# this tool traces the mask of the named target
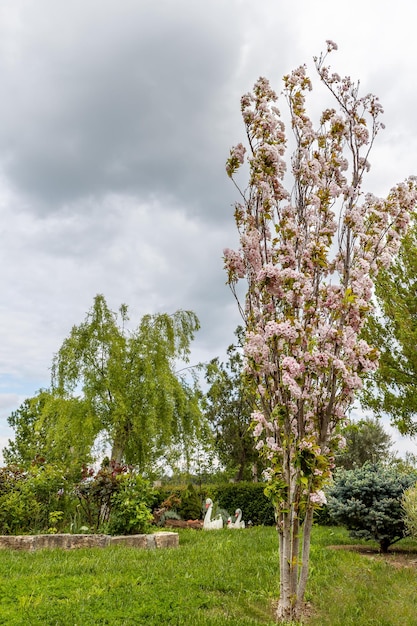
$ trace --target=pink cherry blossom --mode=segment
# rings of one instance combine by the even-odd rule
[[[385,199],[364,190],[364,179],[371,166],[369,155],[374,142],[383,125],[380,120],[383,110],[377,98],[373,94],[359,95],[359,83],[330,70],[324,61],[338,46],[331,40],[326,40],[327,50],[314,61],[319,78],[333,97],[334,108],[326,107],[316,124],[306,111],[312,84],[304,64],[283,78],[283,94],[288,116],[283,116],[277,106],[278,96],[264,76],[256,82],[253,91],[241,97],[241,109],[248,145],[238,144],[231,151],[225,168],[232,180],[243,163],[249,172],[249,182],[234,210],[239,237],[239,249],[224,251],[224,261],[229,283],[239,304],[246,328],[244,351],[246,373],[254,379],[258,392],[256,409],[252,415],[256,449],[269,466],[263,476],[270,488],[276,510],[281,550],[292,543],[290,528],[298,538],[301,517],[304,531],[311,526],[313,508],[325,503],[323,488],[330,479],[334,465],[334,455],[344,442],[338,433],[366,373],[376,370],[379,350],[362,339],[362,330],[372,307],[373,285],[379,271],[388,266],[397,252],[417,202],[417,181],[413,176],[392,187]],[[281,551],[282,576],[288,575],[286,568],[298,567],[298,553],[291,556]],[[244,301],[239,301],[235,284],[242,279],[246,281],[247,289]],[[295,146],[291,155],[286,157],[287,146]]]
[[[288,203],[291,194],[283,189],[285,166],[283,159],[285,143],[284,126],[275,103],[277,96],[264,78],[258,80],[253,93],[242,97],[242,112],[252,143],[249,157],[251,194],[237,212],[241,241],[241,251],[225,250],[224,256],[230,284],[244,277],[250,285],[245,308],[248,326],[245,349],[246,370],[258,378],[261,402],[285,406],[292,431],[298,436],[296,416],[302,405],[304,415],[303,432],[324,432],[313,425],[324,411],[330,416],[329,430],[341,419],[354,393],[362,385],[360,375],[375,368],[377,363],[377,352],[358,339],[367,312],[371,310],[372,282],[379,268],[387,266],[398,247],[401,233],[407,227],[410,211],[416,203],[416,186],[413,179],[394,187],[385,201],[360,191],[364,172],[368,169],[367,158],[359,153],[362,146],[369,146],[381,127],[378,118],[382,110],[374,96],[357,99],[356,87],[348,77],[342,79],[324,67],[321,60],[316,64],[321,77],[344,105],[340,112],[329,109],[323,113],[321,133],[315,131],[306,113],[304,92],[312,88],[303,65],[284,79],[293,125],[298,131],[299,148],[292,169],[295,179],[305,190],[301,204]],[[244,162],[245,148],[239,143],[231,152],[228,171],[231,175]],[[274,397],[265,391],[271,386],[262,378],[270,376],[276,379]],[[255,424],[254,433],[258,438],[271,420]],[[351,165],[345,142],[349,132],[353,138]],[[368,112],[371,120],[369,130],[364,116],[356,118],[359,107]],[[352,172],[352,185],[341,173],[357,166],[357,173]],[[330,208],[340,196],[343,203],[336,213]],[[336,233],[340,247],[332,257]],[[332,160],[328,158],[327,146],[331,146]],[[257,213],[253,212],[252,202],[257,202]],[[332,394],[331,406],[327,394],[331,388]],[[268,448],[269,437],[261,446]],[[337,49],[330,41],[329,49]]]
[[[314,492],[310,493],[310,501],[315,504],[322,505],[323,505],[327,504],[327,500],[325,495],[323,491],[321,490],[316,491],[318,492]]]
[[[326,40],[327,48],[328,52],[329,52],[333,50],[337,50],[338,48],[337,44],[331,40]]]

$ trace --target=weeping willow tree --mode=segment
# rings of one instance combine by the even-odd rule
[[[190,311],[178,311],[171,315],[166,314],[144,315],[135,331],[126,330],[127,307],[122,305],[117,314],[110,310],[103,295],[99,294],[83,322],[73,328],[54,358],[52,368],[52,394],[63,399],[81,397],[85,411],[82,418],[88,426],[86,432],[90,446],[100,434],[111,447],[111,456],[115,461],[135,464],[145,470],[172,446],[180,446],[186,455],[188,442],[195,438],[201,423],[199,404],[199,394],[195,381],[188,382],[175,371],[177,361],[188,362],[191,342],[200,325],[196,315]],[[63,414],[52,427],[58,432],[71,431]]]

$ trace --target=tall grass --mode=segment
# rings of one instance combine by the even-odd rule
[[[97,624],[159,626],[272,626],[274,606],[278,591],[278,557],[276,532],[273,528],[256,527],[240,531],[206,531],[180,530],[180,548],[149,551],[123,547],[67,551],[47,550],[31,553],[0,550],[0,623],[9,626],[89,626]],[[415,609],[416,569],[398,570],[387,564],[377,554],[373,559],[344,550],[331,550],[328,545],[351,542],[344,530],[315,527],[313,537],[310,580],[307,593],[312,613],[308,622],[312,626],[340,625],[417,626],[417,613]]]

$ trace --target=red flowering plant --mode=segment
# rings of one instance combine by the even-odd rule
[[[331,475],[335,454],[344,441],[338,432],[366,373],[378,367],[378,350],[361,339],[361,331],[372,306],[373,284],[379,270],[388,266],[406,230],[417,199],[417,185],[413,177],[393,187],[384,199],[362,191],[363,179],[370,166],[368,158],[376,136],[383,125],[380,121],[382,106],[374,95],[359,96],[359,84],[330,71],[325,62],[328,53],[338,47],[328,40],[326,53],[314,59],[319,78],[332,97],[335,108],[326,108],[322,113],[316,129],[306,111],[306,95],[313,87],[304,65],[284,77],[284,95],[288,108],[294,148],[290,159],[284,159],[289,137],[276,102],[278,97],[264,77],[257,81],[252,92],[241,97],[241,109],[247,136],[247,148],[241,143],[231,150],[226,169],[239,191],[241,199],[235,206],[235,217],[240,239],[240,249],[223,251],[228,282],[239,304],[246,330],[244,351],[246,372],[257,384],[257,406],[252,417],[257,449],[268,464],[265,476],[267,491],[274,503],[279,537],[280,563],[280,599],[276,617],[283,620],[298,619],[302,613],[308,570],[310,539],[314,508],[325,502],[323,488]],[[248,168],[249,184],[243,192],[234,176],[244,164]],[[241,278],[247,281],[246,299],[240,303],[236,285]]]
[[[120,488],[120,477],[126,475],[132,469],[127,466],[112,460],[108,463],[103,463],[98,471],[84,466],[82,470],[82,480],[75,486],[75,494],[78,498],[83,515],[91,532],[98,532],[109,520],[112,507],[112,497],[117,493]]]

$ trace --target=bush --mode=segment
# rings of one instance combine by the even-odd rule
[[[182,494],[178,508],[178,512],[182,519],[188,520],[192,520],[199,519],[201,515],[201,501],[192,483],[190,483]]]
[[[36,522],[41,516],[41,508],[34,495],[24,488],[19,488],[3,496],[0,501],[0,524],[1,534],[27,534],[38,530],[42,530]]]
[[[151,509],[155,499],[154,493],[147,481],[126,466],[111,461],[108,465],[102,466],[98,472],[85,468],[83,480],[76,487],[75,492],[79,500],[85,521],[90,531],[95,532],[107,532],[111,534],[123,534],[142,533],[147,531],[152,518]]]
[[[404,512],[404,520],[408,533],[414,537],[417,537],[417,483],[404,491],[402,499],[402,505]]]
[[[93,469],[84,467],[82,479],[75,487],[75,494],[79,500],[82,516],[81,522],[85,524],[91,532],[98,532],[109,520],[111,509],[111,500],[113,495],[117,492],[119,485],[117,478],[119,475],[127,471],[127,467],[116,463],[103,466],[95,473]]]
[[[83,468],[83,479],[75,485],[69,481],[63,468],[42,462],[34,464],[27,471],[11,465],[0,469],[0,534],[26,534],[87,531],[94,532],[108,532],[112,534],[122,534],[143,533],[148,531],[152,517],[151,510],[155,497],[153,490],[148,482],[125,466],[114,463],[110,463],[95,473],[93,469]]]
[[[149,483],[139,475],[133,473],[119,475],[118,480],[118,490],[111,496],[111,511],[107,531],[110,534],[130,534],[145,533],[150,530],[150,523],[153,517],[151,512],[151,508],[154,499],[153,492]]]
[[[12,466],[1,468],[0,473],[0,534],[20,534],[44,532],[58,532],[69,520],[74,504],[69,493],[70,489],[67,484],[62,469],[53,465],[40,464],[31,466],[26,472]]]
[[[401,539],[408,533],[404,522],[401,502],[404,491],[417,480],[417,475],[400,473],[394,468],[388,468],[376,465],[365,465],[359,469],[349,470],[340,470],[336,472],[334,485],[328,490],[328,509],[331,516],[334,521],[344,526],[349,530],[352,537],[368,540],[376,540],[379,544],[382,552],[387,552],[389,546]]]

